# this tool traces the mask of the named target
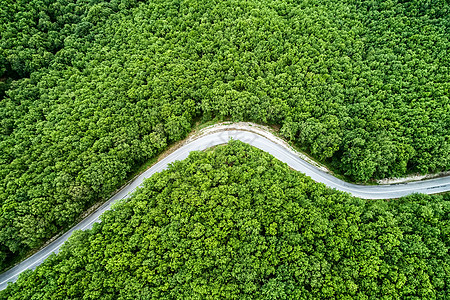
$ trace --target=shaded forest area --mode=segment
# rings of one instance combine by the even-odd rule
[[[131,170],[162,151],[168,143],[182,139],[190,131],[194,118],[205,120],[227,117],[281,125],[281,133],[317,158],[356,181],[366,181],[372,178],[403,175],[409,172],[432,172],[450,169],[449,39],[449,3],[443,1],[248,1],[156,0],[149,3],[144,1],[4,0],[0,12],[0,202],[0,261],[4,262],[40,245],[57,232],[68,226],[90,205],[107,196],[121,185]]]
[[[379,201],[363,200],[328,188],[295,171],[266,153],[238,141],[234,141],[209,152],[194,152],[184,161],[174,163],[168,171],[154,175],[128,200],[117,205],[101,217],[102,222],[94,224],[93,230],[76,232],[63,247],[58,255],[53,255],[34,271],[22,274],[16,283],[1,292],[0,297],[11,299],[365,299],[448,299],[450,263],[450,197],[418,195],[411,196],[394,201]]]

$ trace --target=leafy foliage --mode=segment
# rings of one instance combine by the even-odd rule
[[[133,168],[162,151],[168,143],[181,139],[188,133],[195,118],[230,117],[234,120],[251,120],[282,125],[281,133],[354,180],[365,181],[371,178],[402,175],[408,172],[430,172],[449,169],[450,160],[449,43],[449,4],[445,1],[263,1],[159,0],[144,2],[129,0],[42,0],[20,1],[4,0],[0,12],[0,203],[0,258],[10,258],[37,246],[76,219],[82,211],[120,186]]]
[[[448,198],[417,195],[394,201],[370,201],[354,198],[347,194],[326,188],[263,152],[237,141],[233,141],[228,145],[220,146],[213,151],[192,153],[185,161],[174,163],[168,170],[153,176],[126,202],[120,203],[102,216],[102,222],[97,224],[89,231],[77,232],[63,247],[58,255],[53,255],[34,271],[21,275],[16,283],[9,286],[0,296],[11,299],[310,299],[446,299],[450,282],[450,257],[448,252],[450,245],[450,202]]]

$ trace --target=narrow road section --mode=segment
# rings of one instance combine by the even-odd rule
[[[268,132],[261,133],[261,129],[255,128],[235,129],[225,128],[209,132],[195,139],[191,140],[155,164],[122,189],[94,212],[63,235],[30,257],[4,273],[0,275],[0,290],[4,290],[9,282],[14,282],[23,271],[30,269],[34,269],[53,253],[57,253],[62,244],[68,239],[75,230],[85,230],[91,228],[94,222],[98,222],[101,214],[105,211],[110,209],[112,204],[118,200],[126,198],[141,185],[145,179],[167,168],[170,163],[187,158],[191,151],[201,151],[214,146],[227,143],[230,139],[239,140],[267,152],[297,171],[304,173],[316,181],[322,183],[331,188],[352,194],[354,196],[366,199],[382,199],[397,198],[414,193],[432,194],[450,191],[450,176],[421,181],[390,185],[379,185],[367,186],[348,183],[336,178],[319,167],[311,164],[299,157],[292,149],[281,143],[279,138]]]

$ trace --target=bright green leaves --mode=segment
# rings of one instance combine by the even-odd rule
[[[15,256],[19,249],[29,250],[27,246],[40,244],[76,219],[81,212],[119,187],[134,168],[161,152],[167,145],[186,137],[194,121],[227,118],[237,121],[249,120],[281,126],[280,133],[351,179],[361,181],[416,172],[426,173],[450,169],[449,64],[448,16],[449,5],[443,1],[339,1],[335,0],[301,1],[141,1],[131,0],[109,1],[40,0],[20,1],[3,0],[0,28],[0,200],[2,207],[0,219],[0,258]],[[264,165],[234,171],[212,165],[213,170],[197,170],[200,164],[183,174],[204,192],[218,187],[214,201],[250,208],[255,200],[276,201],[278,210],[288,205],[277,189],[267,191],[259,184],[270,167],[270,161],[263,161]],[[246,160],[246,156],[236,154],[226,158],[230,169]],[[303,191],[281,189],[287,197],[303,197]],[[197,206],[205,205],[207,200],[188,195]],[[255,191],[255,197],[248,197],[250,191]]]
[[[23,275],[16,284],[10,286],[2,295],[11,299],[32,298],[99,298],[130,299],[150,294],[153,299],[199,298],[242,299],[323,299],[328,298],[351,299],[398,299],[410,297],[444,299],[449,287],[448,274],[450,263],[448,259],[449,240],[448,235],[450,208],[448,197],[412,196],[394,201],[365,201],[327,188],[290,169],[263,152],[237,141],[231,141],[228,145],[216,147],[213,151],[191,153],[186,160],[175,163],[168,170],[150,177],[131,198],[118,204],[102,216],[102,221],[86,232],[77,232],[62,249],[34,271]]]

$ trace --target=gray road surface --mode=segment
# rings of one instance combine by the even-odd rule
[[[240,130],[232,130],[209,134],[198,139],[178,149],[151,167],[110,199],[94,212],[63,235],[27,259],[4,273],[0,275],[0,290],[5,289],[8,282],[14,282],[20,273],[28,269],[34,269],[39,265],[52,253],[57,253],[60,247],[75,230],[83,230],[91,228],[93,223],[99,222],[99,217],[104,211],[109,210],[112,204],[116,201],[127,197],[148,177],[167,168],[168,164],[174,161],[186,159],[191,151],[199,150],[203,150],[216,145],[227,143],[230,138],[242,141],[269,153],[281,161],[286,163],[292,168],[309,176],[315,181],[323,183],[329,187],[342,191],[347,192],[355,196],[367,199],[381,199],[396,198],[415,193],[422,193],[429,194],[450,191],[450,176],[427,180],[393,185],[387,185],[365,186],[348,183],[334,177],[322,171],[306,162],[285,148],[257,134],[251,132]]]

